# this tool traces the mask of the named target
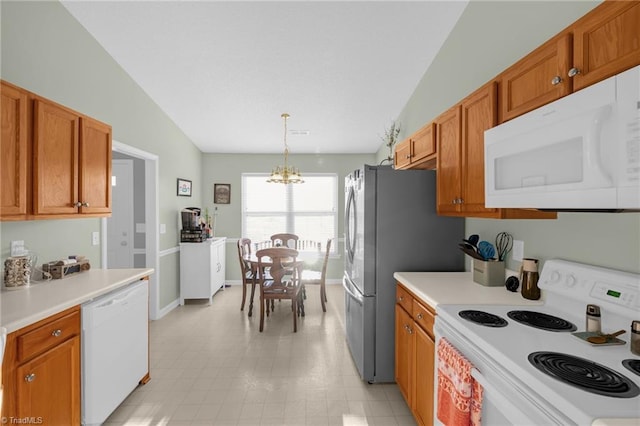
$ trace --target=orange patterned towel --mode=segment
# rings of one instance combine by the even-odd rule
[[[473,379],[471,375],[472,364],[454,347],[444,338],[440,338],[437,349],[438,365],[437,417],[445,426],[472,425],[477,426],[481,425],[482,390],[482,386]]]

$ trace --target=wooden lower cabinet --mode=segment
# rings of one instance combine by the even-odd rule
[[[404,310],[400,304],[397,304],[395,308],[396,318],[395,331],[395,376],[396,382],[401,393],[411,407],[410,378],[412,373],[411,368],[413,355],[412,320],[410,315]]]
[[[419,424],[426,425],[431,425],[435,416],[434,410],[435,348],[435,343],[434,336],[430,335],[420,327],[415,327],[414,331],[415,337],[414,349],[415,357],[415,368],[414,372],[415,390],[413,405],[413,412]]]
[[[80,412],[79,408],[80,398],[80,375],[79,369],[80,339],[77,335],[31,361],[23,364],[16,369],[17,401],[17,417],[42,419],[42,424],[59,425],[74,425],[80,423]]]
[[[81,420],[80,333],[80,308],[77,306],[9,334],[7,340],[5,359],[2,369],[3,390],[2,415],[10,423],[16,422],[47,425],[79,425]]]
[[[395,370],[396,382],[416,421],[420,425],[432,425],[434,417],[434,388],[435,344],[433,329],[435,314],[434,310],[415,297],[398,282],[397,288],[396,321],[395,328],[396,332],[395,343]]]

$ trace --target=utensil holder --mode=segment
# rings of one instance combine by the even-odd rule
[[[476,259],[473,259],[473,281],[484,286],[503,286],[505,282],[505,261],[484,261]]]

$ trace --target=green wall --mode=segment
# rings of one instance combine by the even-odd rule
[[[211,214],[217,206],[216,236],[227,236],[226,265],[226,279],[239,282],[241,278],[236,245],[237,239],[241,237],[241,176],[242,172],[269,173],[272,168],[282,163],[283,159],[282,155],[211,154],[204,154],[202,158],[203,208],[208,208]],[[344,225],[344,198],[343,183],[346,175],[364,164],[374,164],[375,158],[374,154],[352,155],[289,155],[289,163],[301,169],[304,178],[304,173],[338,173],[338,235],[339,241],[335,242],[339,254],[331,257],[328,267],[328,280],[340,280],[343,273],[342,242]],[[225,183],[231,185],[231,201],[229,205],[213,204],[213,195],[214,183]]]
[[[492,2],[471,0],[455,27],[397,119],[402,125],[401,141],[409,135],[459,101],[596,6],[600,2],[584,1],[546,2]],[[640,273],[640,213],[610,214],[584,213],[560,213],[557,220],[510,220],[466,219],[466,234],[478,233],[482,239],[493,241],[497,233],[506,230],[525,243],[525,256],[539,258],[543,260],[556,257]],[[387,156],[387,148],[383,144],[376,155],[379,160]],[[520,263],[509,259],[506,267],[519,270]]]
[[[280,156],[202,154],[189,139],[57,1],[23,2],[1,1],[0,5],[1,37],[0,78],[113,125],[114,140],[157,155],[159,159],[159,222],[167,226],[167,233],[158,235],[160,250],[170,250],[178,245],[177,213],[182,207],[198,205],[212,209],[213,183],[230,183],[232,187],[232,204],[219,207],[218,235],[236,238],[240,236],[239,208],[240,171],[268,171],[282,160]],[[489,2],[472,0],[435,60],[398,116],[403,128],[401,139],[410,134],[595,6],[597,2],[578,1],[556,2]],[[557,221],[493,220],[467,219],[467,233],[478,232],[484,239],[492,239],[498,231],[506,230],[525,241],[525,255],[543,258],[560,257],[640,272],[640,213],[612,215],[564,213]],[[5,258],[9,251],[9,241],[20,239],[44,261],[72,254],[83,254],[89,257],[94,268],[100,265],[100,247],[90,246],[91,232],[100,231],[99,219],[0,222],[0,257]],[[364,163],[377,164],[387,156],[388,150],[382,144],[378,153],[360,155],[292,156],[292,162],[305,171],[328,171],[340,173],[340,183],[346,173]],[[160,258],[160,306],[167,306],[177,298],[179,264],[177,255],[169,254]],[[194,197],[176,197],[176,181],[178,177],[193,180]],[[234,245],[227,245],[227,267],[229,279],[235,279],[237,266]],[[341,259],[332,259],[330,277],[339,278],[341,269]],[[338,235],[342,238],[342,214]],[[508,267],[517,268],[518,264],[510,262]]]
[[[51,1],[41,2],[20,2],[2,1],[0,5],[1,31],[1,60],[0,75],[2,79],[112,125],[114,140],[157,155],[159,159],[159,223],[167,225],[167,233],[159,235],[160,251],[177,245],[177,211],[186,206],[200,204],[200,190],[190,198],[176,196],[176,177],[191,179],[195,188],[200,188],[201,164],[201,153],[190,140],[122,69],[68,12],[60,3]],[[94,268],[100,266],[100,247],[90,245],[92,232],[100,230],[100,219],[5,222],[0,224],[0,254],[4,259],[9,253],[9,241],[24,240],[27,247],[38,255],[40,263],[74,254],[86,255]],[[164,307],[177,291],[176,262],[160,257],[160,272],[159,297]]]

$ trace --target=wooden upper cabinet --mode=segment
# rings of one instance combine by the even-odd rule
[[[80,208],[80,213],[111,213],[111,177],[112,133],[111,126],[87,117],[81,117],[79,177],[79,199],[82,204]]]
[[[574,42],[573,74],[577,72],[573,77],[573,89],[577,90],[607,78],[634,66],[640,64],[640,2],[634,1],[606,1],[584,17],[577,21],[572,27]]]
[[[394,155],[394,169],[403,169],[408,168],[411,162],[411,139],[409,138],[397,144]]]
[[[112,135],[110,126],[43,99],[36,99],[34,107],[34,170],[33,203],[34,215],[44,217],[52,215],[72,217],[77,214],[102,216],[107,215],[111,212],[111,157]]]
[[[460,105],[456,105],[435,119],[437,148],[437,210],[438,214],[443,214],[459,212],[459,207],[462,200],[461,161],[461,152]]]
[[[435,131],[435,126],[433,123],[429,123],[412,136],[413,148],[412,163],[420,163],[427,158],[432,157],[436,154]]]
[[[394,167],[397,169],[431,169],[435,168],[436,156],[435,127],[435,123],[428,123],[408,138],[397,145],[394,157]]]
[[[28,178],[27,174],[28,160],[28,93],[14,86],[1,81],[0,88],[1,106],[0,104],[1,122],[0,149],[0,168],[2,187],[0,194],[0,216],[3,220],[12,219],[25,219],[27,212],[27,192]]]
[[[572,50],[572,38],[569,33],[552,39],[503,72],[499,77],[500,85],[500,122],[506,121],[567,95],[572,92],[571,81],[567,76],[570,65]]]
[[[640,1],[605,1],[604,2],[556,36],[506,70],[498,77],[500,82],[500,123],[504,122],[569,94],[640,64]]]
[[[38,215],[57,214],[74,214],[78,212],[78,167],[79,133],[80,117],[75,113],[65,108],[41,99],[35,100],[34,122],[34,214]]]
[[[499,209],[491,208],[485,208],[485,191],[484,184],[485,180],[484,153],[484,131],[493,127],[497,124],[497,86],[496,82],[491,82],[475,92],[461,102],[462,154],[461,159],[462,169],[461,167],[462,197],[461,209],[467,213],[495,215]]]
[[[484,154],[484,131],[496,125],[497,119],[497,83],[492,81],[470,95],[453,108],[443,114],[435,120],[438,147],[437,188],[437,211],[439,215],[506,219],[511,218],[556,218],[557,214],[553,212],[542,212],[535,210],[486,208],[484,183],[485,179]]]
[[[72,218],[82,216],[104,217],[111,214],[111,182],[112,128],[108,125],[6,82],[0,80],[1,109],[0,172],[2,183],[0,194],[0,221],[58,218]]]

